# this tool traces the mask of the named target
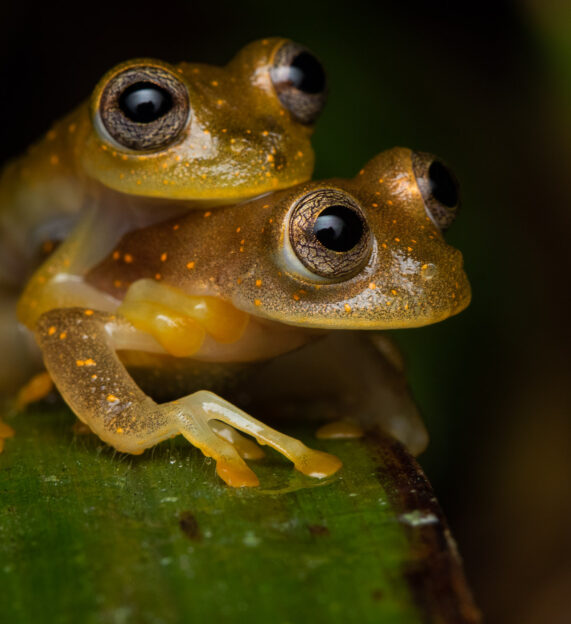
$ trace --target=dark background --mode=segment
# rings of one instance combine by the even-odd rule
[[[421,461],[447,514],[460,547],[479,604],[491,623],[545,624],[569,621],[571,584],[571,396],[569,310],[571,199],[571,12],[565,0],[528,0],[524,2],[377,2],[373,8],[364,2],[219,2],[201,3],[172,0],[165,2],[66,3],[12,3],[3,8],[0,77],[1,161],[17,154],[87,95],[107,68],[129,57],[154,56],[173,62],[184,60],[224,64],[243,44],[260,37],[282,35],[304,43],[322,59],[330,77],[330,101],[316,131],[317,177],[352,176],[373,154],[397,144],[433,152],[445,159],[461,180],[465,208],[447,238],[463,250],[474,295],[470,308],[458,317],[432,327],[395,333],[409,361],[410,380],[433,439]]]

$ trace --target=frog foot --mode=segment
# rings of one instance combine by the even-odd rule
[[[13,429],[1,420],[0,421],[0,454],[4,448],[4,443],[5,439],[13,437],[15,433]]]
[[[54,384],[47,370],[37,374],[19,390],[16,400],[16,406],[18,410],[22,410],[30,404],[39,401],[47,396],[54,389]]]
[[[227,484],[235,487],[254,486],[259,485],[259,480],[252,470],[248,467],[240,455],[240,450],[244,451],[243,443],[248,441],[247,451],[251,452],[255,445],[235,432],[229,433],[233,428],[253,436],[259,444],[270,446],[291,460],[297,470],[309,476],[320,479],[330,476],[339,470],[342,464],[338,458],[325,452],[310,449],[298,440],[283,434],[269,427],[218,396],[208,391],[200,391],[168,404],[176,409],[181,434],[206,455],[215,459],[217,473]],[[220,427],[219,423],[223,423],[224,427]]]

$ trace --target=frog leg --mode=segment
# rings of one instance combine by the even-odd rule
[[[83,421],[103,440],[122,452],[137,454],[165,439],[181,434],[206,455],[215,459],[217,472],[226,483],[235,487],[258,485],[258,480],[231,443],[216,434],[209,422],[215,420],[254,436],[260,442],[268,444],[293,461],[296,468],[306,474],[320,478],[334,473],[342,465],[336,457],[308,448],[300,442],[268,427],[211,392],[199,391],[170,403],[158,404],[142,392],[129,375],[116,354],[117,336],[122,348],[126,348],[126,336],[131,334],[136,342],[138,333],[124,318],[88,309],[67,308],[52,310],[42,315],[37,324],[36,337],[43,354],[46,366],[63,397],[79,418]]]
[[[400,441],[415,455],[427,448],[428,435],[406,381],[402,356],[392,341],[380,332],[356,332],[335,332],[296,351],[277,358],[258,371],[251,379],[252,387],[244,386],[243,390],[263,406],[268,405],[279,406],[290,419],[296,412],[303,413],[306,420],[309,415],[319,416],[323,420],[334,420],[318,430],[318,438],[355,437],[362,431],[382,430]]]
[[[0,419],[0,453],[2,453],[4,446],[4,440],[13,437],[15,434],[14,430]]]
[[[47,396],[53,390],[54,386],[52,379],[47,371],[43,371],[33,376],[19,391],[16,400],[16,406],[18,410],[23,410],[27,405],[41,400]]]
[[[16,317],[17,293],[7,292],[0,287],[0,395],[14,395],[14,388],[19,388],[37,372],[42,369],[41,357],[32,335],[28,330],[20,325]]]
[[[119,303],[110,296],[85,283],[82,277],[86,270],[93,266],[107,254],[123,233],[125,226],[120,222],[115,222],[113,213],[108,212],[104,214],[94,209],[87,209],[84,216],[67,239],[61,244],[36,271],[28,281],[18,301],[17,312],[18,320],[32,330],[40,316],[48,310],[65,307],[84,307],[91,306],[101,310],[113,311]]]

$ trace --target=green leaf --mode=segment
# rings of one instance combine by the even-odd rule
[[[172,440],[137,458],[116,453],[94,436],[73,436],[71,414],[65,408],[34,409],[9,420],[17,435],[8,441],[0,458],[0,622],[19,623],[133,623],[225,622],[271,623],[329,622],[358,623],[476,622],[480,620],[467,589],[456,551],[429,485],[416,463],[399,444],[384,438],[323,442],[298,429],[287,431],[313,446],[337,454],[345,464],[337,476],[322,482],[297,474],[288,462],[273,452],[254,466],[262,484],[260,488],[235,490],[224,485],[215,475],[213,463],[180,439]]]

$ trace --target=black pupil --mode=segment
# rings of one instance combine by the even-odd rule
[[[428,172],[432,196],[439,202],[448,207],[454,207],[458,202],[458,195],[457,184],[449,171],[440,161],[434,161],[430,166]]]
[[[320,63],[313,55],[308,52],[300,52],[292,61],[288,69],[288,81],[292,83],[295,88],[305,93],[312,94],[320,93],[324,90],[326,82],[325,73]]]
[[[315,222],[313,230],[316,237],[321,244],[330,250],[340,252],[346,252],[352,249],[361,240],[363,233],[363,224],[359,216],[352,210],[344,206],[339,205],[335,205],[327,208],[321,212]]]
[[[150,82],[139,82],[128,87],[121,95],[119,99],[119,105],[124,114],[131,120],[138,123],[149,123],[158,119],[164,115],[172,108],[173,104],[172,98],[169,92],[162,88]]]

